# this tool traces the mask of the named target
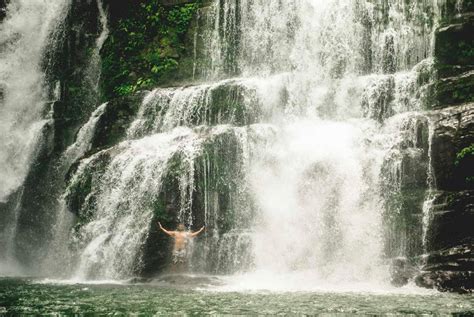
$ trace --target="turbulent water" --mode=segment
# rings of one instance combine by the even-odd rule
[[[257,289],[273,289],[281,278],[281,290],[305,289],[304,285],[319,285],[330,290],[347,289],[389,288],[389,263],[391,258],[422,255],[429,209],[420,210],[413,225],[400,220],[401,198],[407,182],[415,183],[420,206],[427,197],[430,185],[429,148],[430,125],[428,116],[423,112],[433,78],[432,59],[433,34],[439,15],[438,1],[259,0],[217,0],[199,12],[195,37],[194,84],[184,87],[158,88],[146,94],[126,132],[126,140],[88,156],[97,129],[110,104],[100,105],[62,156],[63,170],[75,164],[68,179],[68,188],[58,200],[58,219],[50,252],[46,256],[44,274],[78,280],[124,280],[135,276],[148,266],[146,250],[156,237],[155,220],[163,218],[185,223],[188,228],[205,225],[207,230],[193,245],[191,271],[208,274],[239,274],[230,284],[255,283]],[[44,1],[11,1],[0,32],[9,36],[0,57],[8,62],[1,65],[2,113],[0,139],[8,148],[0,151],[1,174],[0,201],[20,186],[27,172],[37,133],[43,124],[40,114],[45,100],[41,93],[42,75],[39,65],[50,30],[64,9],[61,2],[45,5]],[[323,312],[352,312],[381,313],[391,309],[390,298],[374,298],[367,307],[359,306],[365,295],[304,295],[301,301],[319,301]],[[85,305],[101,305],[114,293],[129,299],[135,287],[152,297],[158,290],[137,286],[87,288],[84,292],[76,286],[48,286],[52,292],[79,292]],[[243,296],[167,290],[162,297],[185,294],[197,301],[242,304]],[[102,28],[90,65],[91,81],[98,83],[99,51],[108,33],[105,11],[98,1]],[[284,296],[277,306],[267,311],[263,309],[264,296],[254,295],[255,303],[248,312],[306,313],[276,308],[295,299],[293,295]],[[35,296],[39,286],[9,280],[1,282],[19,291],[24,289],[27,296]],[[461,297],[433,299],[435,305],[458,305]],[[41,23],[40,36],[32,33],[40,20],[33,12],[45,12],[48,23]],[[425,303],[425,296],[400,298],[402,304]],[[99,300],[90,302],[89,292],[105,293]],[[73,312],[78,307],[62,307],[50,311]],[[17,70],[24,53],[33,56]],[[150,310],[146,305],[141,308],[124,307],[123,311]],[[154,251],[164,253],[168,246],[154,245]],[[348,300],[348,304],[335,305],[333,300]],[[12,302],[21,301],[12,295],[4,294]],[[445,312],[463,311],[463,307],[456,307]],[[20,150],[24,160],[14,160]],[[414,180],[405,180],[408,174],[413,174]],[[15,311],[23,311],[19,302]]]
[[[135,284],[73,285],[53,283],[44,283],[32,280],[0,280],[0,313],[21,314],[64,315],[115,314],[136,315],[205,315],[209,314],[226,315],[304,315],[343,316],[349,315],[392,316],[413,315],[434,316],[468,316],[474,314],[474,302],[472,297],[452,294],[405,294],[345,293],[303,292],[287,293],[223,292],[207,285],[215,279],[199,279],[192,276],[185,279],[168,278],[147,284]],[[175,283],[184,284],[186,280],[191,281],[191,285],[178,287]],[[198,290],[190,290],[188,286],[200,288]]]

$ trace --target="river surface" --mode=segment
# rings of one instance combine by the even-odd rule
[[[151,280],[139,280],[123,282],[79,283],[72,281],[59,281],[31,278],[0,278],[0,314],[85,315],[95,314],[108,315],[194,315],[213,314],[246,315],[265,314],[272,315],[305,314],[330,316],[335,315],[379,315],[474,316],[474,296],[444,293],[419,289],[414,286],[387,292],[370,292],[284,291],[252,290],[238,290],[226,284],[230,280],[220,277],[190,276],[166,276]]]

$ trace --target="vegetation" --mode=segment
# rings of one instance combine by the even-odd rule
[[[456,154],[455,166],[456,166],[458,170],[462,171],[465,178],[465,182],[468,184],[474,184],[474,143],[469,146],[464,148]]]
[[[158,0],[151,0],[134,7],[129,16],[121,18],[112,27],[112,31],[102,51],[102,78],[107,78],[101,84],[103,99],[108,100],[118,96],[128,95],[140,89],[147,89],[160,84],[179,79],[178,71],[181,60],[186,51],[186,36],[192,19],[200,5],[200,1],[198,0],[193,3],[168,7],[163,6]]]

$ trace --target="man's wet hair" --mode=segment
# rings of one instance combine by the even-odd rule
[[[183,223],[179,223],[177,227],[177,230],[180,231],[185,231],[186,229],[185,225]]]

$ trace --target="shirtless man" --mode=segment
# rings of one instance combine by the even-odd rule
[[[195,237],[203,231],[205,227],[204,226],[199,230],[195,232],[185,231],[185,227],[183,223],[179,224],[176,231],[169,231],[163,228],[160,222],[158,222],[159,228],[164,232],[170,236],[174,238],[173,259],[173,263],[175,266],[179,265],[183,265],[186,263],[187,255],[187,245],[190,239]]]

